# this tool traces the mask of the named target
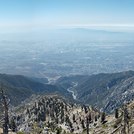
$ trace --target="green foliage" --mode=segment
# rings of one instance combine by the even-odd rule
[[[55,130],[57,130],[56,134],[61,134],[62,130],[62,129],[63,128],[59,127]]]
[[[40,134],[41,133],[43,129],[39,127],[37,123],[34,123],[33,126],[33,131],[32,129],[31,134]]]
[[[20,131],[18,132],[16,133],[18,134],[25,134],[25,133]]]
[[[17,128],[14,118],[12,118],[9,125],[12,131],[15,132],[16,132]]]

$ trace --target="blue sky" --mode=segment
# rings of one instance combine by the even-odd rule
[[[30,30],[36,28],[46,28],[67,27],[116,27],[121,28],[119,27],[129,28],[134,27],[134,0],[1,0],[0,3],[0,30],[7,31],[9,30],[14,31],[22,31],[25,29]]]

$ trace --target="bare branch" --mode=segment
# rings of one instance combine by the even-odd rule
[[[4,118],[3,117],[0,121],[0,123],[3,123],[4,122]]]

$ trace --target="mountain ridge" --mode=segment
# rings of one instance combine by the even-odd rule
[[[114,109],[118,107],[124,103],[124,101],[128,101],[132,99],[133,97],[133,90],[134,84],[133,86],[134,76],[134,71],[129,70],[131,71],[127,71],[121,72],[108,74],[106,73],[96,74],[89,76],[85,77],[85,79],[79,79],[83,81],[80,81],[75,79],[74,82],[78,82],[77,86],[75,88],[71,89],[76,93],[78,101],[84,104],[89,104],[99,108],[103,108],[103,110],[107,112],[111,112],[115,110]],[[61,79],[60,78],[61,82],[60,83],[64,86],[71,84],[70,85],[72,84],[72,80],[70,83],[70,77],[65,77]],[[123,97],[125,92],[128,92],[126,93],[126,97],[124,100]],[[116,100],[122,100],[117,102]],[[117,93],[119,93],[118,97],[117,94]],[[114,102],[113,104],[113,100],[115,100]],[[132,81],[132,83],[129,82]],[[125,86],[126,85],[128,86]],[[120,98],[121,97],[123,98]]]
[[[0,74],[0,82],[3,86],[3,91],[4,89],[5,94],[7,94],[7,97],[8,95],[11,101],[11,104],[16,104],[14,105],[21,103],[21,101],[23,101],[29,97],[33,94],[38,94],[42,93],[45,94],[50,93],[54,93],[58,92],[58,93],[63,92],[59,90],[63,90],[54,85],[46,84],[39,82],[34,79],[34,80],[31,78],[24,76],[20,75]]]
[[[102,109],[106,112],[113,112],[115,108],[117,108],[123,104],[125,102],[132,100],[134,96],[134,71],[126,71],[124,72],[112,73],[110,74],[104,73],[92,75],[91,76],[85,75],[85,76],[80,75],[60,77],[55,83],[51,84],[44,84],[42,81],[40,82],[24,76],[18,75],[14,75],[0,74],[0,83],[4,83],[5,92],[9,97],[11,100],[11,104],[15,104],[16,105],[20,103],[31,96],[33,94],[58,94],[63,96],[69,100],[73,101],[74,102],[84,104],[91,105],[98,108],[98,109]],[[73,99],[72,92],[76,97],[76,99]]]

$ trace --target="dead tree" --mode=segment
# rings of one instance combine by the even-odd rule
[[[125,134],[129,134],[129,114],[127,108],[127,106],[125,104],[123,107],[123,124],[122,133]]]
[[[118,109],[115,109],[115,117],[117,120],[119,116],[119,112]]]
[[[101,114],[101,121],[103,125],[106,121],[105,122],[106,116],[104,112]]]
[[[3,124],[3,134],[8,134],[9,118],[8,114],[9,100],[7,96],[6,96],[3,90],[3,86],[1,83],[1,86],[0,91],[1,89],[0,93],[1,97],[1,101],[4,113]]]
[[[86,120],[86,124],[87,134],[89,134],[89,117],[87,115]]]

